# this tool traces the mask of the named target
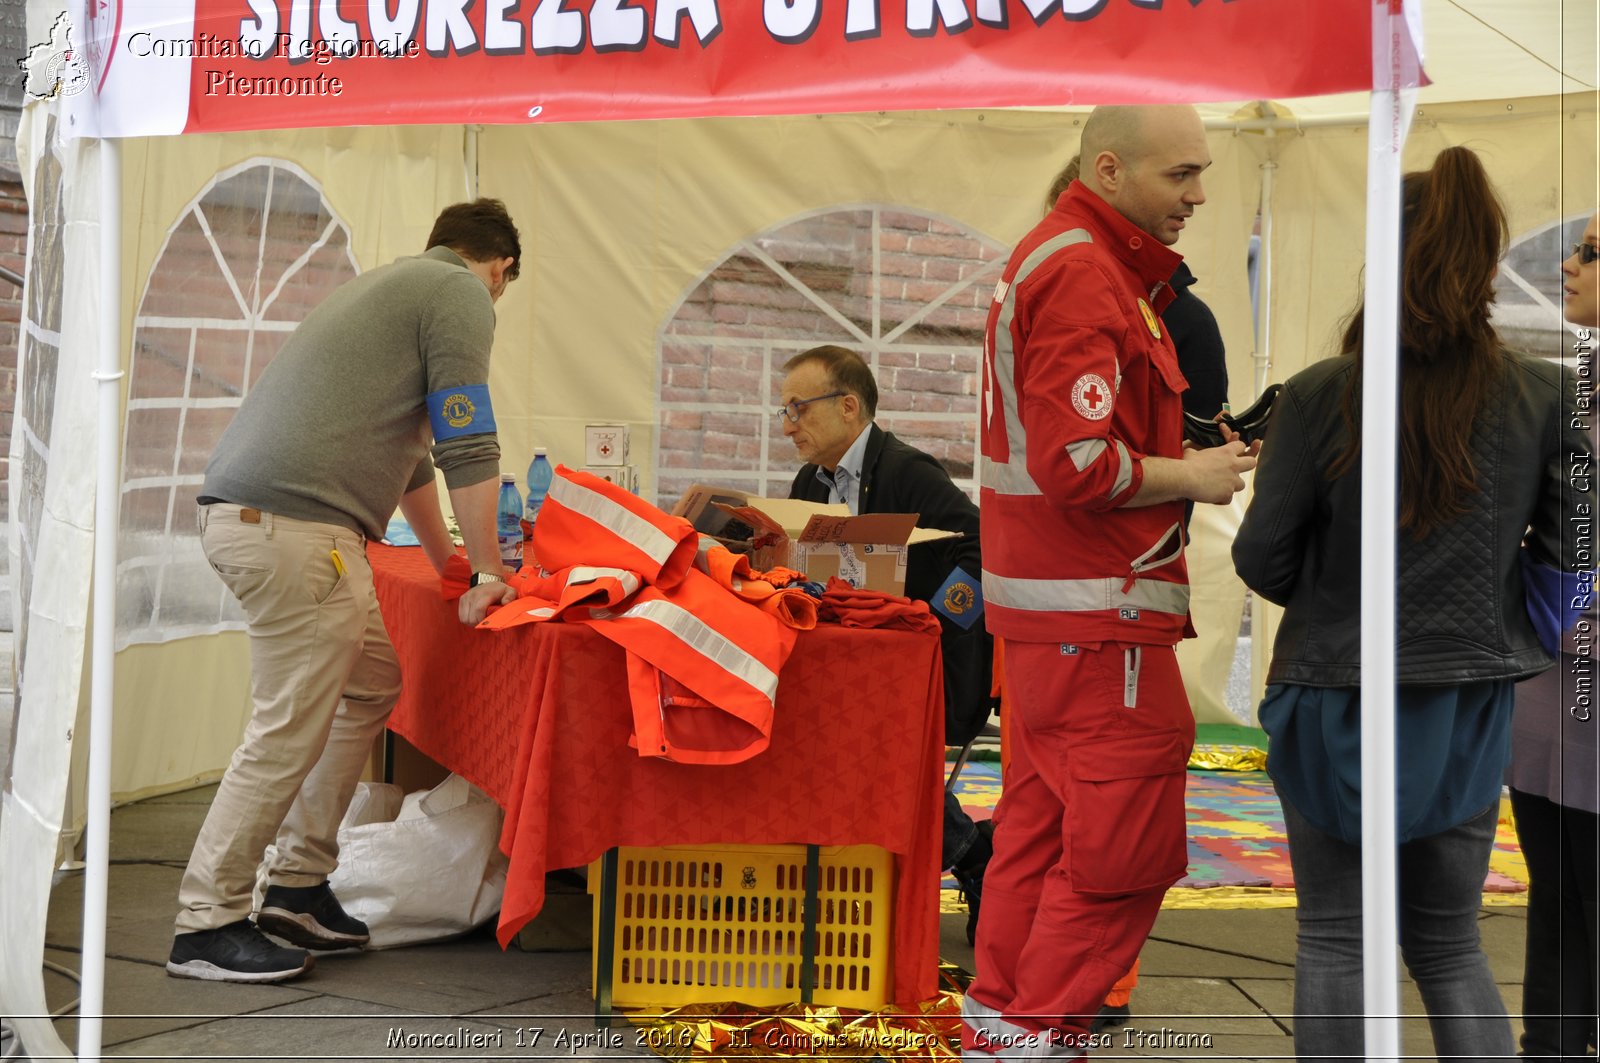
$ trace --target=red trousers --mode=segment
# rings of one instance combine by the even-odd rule
[[[1194,723],[1172,647],[1108,643],[1092,646],[1007,642],[1004,657],[1011,757],[995,818],[994,854],[987,869],[976,957],[977,975],[966,996],[963,1047],[968,1058],[1071,1058],[1087,1040],[1088,1027],[1112,987],[1133,965],[1168,888],[1186,873],[1185,770],[1194,739]]]

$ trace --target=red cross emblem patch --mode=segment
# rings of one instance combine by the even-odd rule
[[[1112,408],[1112,392],[1106,381],[1098,375],[1093,373],[1081,376],[1072,387],[1071,399],[1074,409],[1085,419],[1097,421],[1110,415]]]

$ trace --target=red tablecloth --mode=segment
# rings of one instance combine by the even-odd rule
[[[546,870],[586,865],[614,845],[813,843],[823,845],[875,844],[897,856],[892,1000],[909,1006],[936,993],[942,748],[942,686],[937,680],[939,640],[926,634],[822,626],[801,635],[782,673],[771,748],[742,764],[721,766],[682,765],[641,757],[627,744],[632,727],[622,649],[582,624],[534,623],[496,634],[462,627],[421,550],[372,545],[368,549],[385,620],[402,664],[404,691],[388,725],[426,754],[488,792],[507,812],[501,844],[511,863],[498,931],[503,946],[542,908]]]

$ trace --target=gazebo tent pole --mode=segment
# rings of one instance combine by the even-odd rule
[[[121,318],[121,189],[120,142],[110,138],[99,140],[100,257],[99,268],[100,293],[97,367],[92,376],[97,383],[97,454],[91,649],[92,653],[87,797],[86,872],[84,892],[80,1015],[78,1058],[85,1063],[96,1063],[101,1057],[103,1016],[111,790],[111,756],[120,442]]]
[[[1396,488],[1401,153],[1410,119],[1414,92],[1404,91],[1407,33],[1399,1],[1376,0],[1372,6],[1373,82],[1369,123],[1362,415],[1362,527],[1361,735],[1363,966],[1366,1056],[1370,1060],[1398,1060],[1399,1050],[1395,724]]]

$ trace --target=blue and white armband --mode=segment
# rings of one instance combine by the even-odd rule
[[[443,442],[464,436],[495,433],[496,427],[489,390],[486,384],[476,384],[443,389],[429,394],[425,399],[435,442]]]

